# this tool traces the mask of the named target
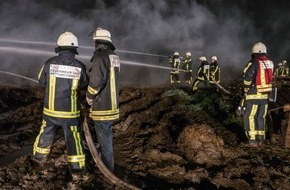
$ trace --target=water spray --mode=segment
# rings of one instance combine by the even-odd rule
[[[30,41],[20,40],[8,39],[0,38],[0,42],[13,43],[23,44],[40,45],[52,46],[56,46],[56,44],[54,43],[38,41]],[[125,53],[134,54],[150,56],[156,57],[167,58],[168,56],[156,54],[140,52],[135,51],[121,50],[116,50],[116,52]],[[86,46],[79,46],[79,48],[88,49],[94,50],[94,47]]]
[[[161,66],[146,64],[138,62],[128,61],[125,60],[120,62],[128,65],[140,66],[147,67],[156,68],[170,70],[173,68],[169,67]]]
[[[0,73],[6,74],[9,75],[14,76],[28,80],[32,81],[33,82],[38,83],[38,81],[34,79],[21,75],[15,73],[4,71],[0,71]]]
[[[0,46],[0,51],[10,52],[24,54],[38,55],[42,55],[43,57],[43,55],[52,56],[56,54],[49,51],[38,50],[34,49],[24,48],[12,47],[8,47]]]
[[[23,54],[31,56],[45,56],[49,57],[56,56],[58,55],[52,51],[35,49],[36,48],[29,48],[25,47],[25,48],[20,47],[16,47],[4,45],[0,45],[0,51],[6,52],[13,53]],[[144,67],[149,68],[167,70],[171,70],[172,68],[168,66],[157,65],[138,62],[126,60],[121,59],[121,64],[132,66]],[[56,44],[44,42],[42,42],[22,41],[18,40],[8,40],[0,38],[0,42],[8,42],[15,43],[28,44],[43,45],[47,45],[51,46]],[[18,77],[38,83],[38,81],[34,79],[20,75],[18,74],[5,71],[1,71],[1,73]],[[91,59],[91,55],[76,55],[77,60],[78,59],[82,59],[88,61]],[[145,53],[137,52],[125,51],[129,53],[143,54]],[[147,54],[145,55],[156,56],[161,56],[163,55]],[[90,49],[94,48],[86,46],[82,46],[81,47]],[[185,70],[180,69],[179,72],[184,72]]]
[[[0,51],[12,52],[17,53],[33,55],[45,55],[50,56],[57,55],[54,53],[49,51],[30,49],[32,48],[27,48],[11,47],[6,47],[0,46]],[[125,60],[121,60],[121,64],[122,63],[126,65],[143,66],[143,67],[156,68],[170,70],[172,69],[169,67],[153,65],[144,63],[136,62]],[[77,55],[78,58],[84,59],[88,60],[91,59],[91,56],[87,55]],[[183,71],[185,70],[181,70],[179,71]]]
[[[37,41],[32,41],[18,40],[10,39],[0,38],[0,42],[13,43],[21,44],[34,45],[42,45],[53,46],[57,45],[54,43],[47,42]]]

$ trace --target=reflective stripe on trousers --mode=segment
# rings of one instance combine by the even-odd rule
[[[265,118],[267,113],[268,105],[264,103],[258,104],[260,103],[255,103],[255,104],[250,101],[247,101],[246,104],[246,108],[243,120],[244,120],[244,125],[245,129],[248,133],[250,141],[251,140],[255,140],[263,138],[264,140],[265,134]]]
[[[64,132],[67,151],[67,160],[69,164],[71,164],[73,169],[80,169],[84,167],[85,167],[85,155],[83,151],[83,147],[81,141],[80,127],[78,126],[62,126]],[[53,142],[56,131],[61,126],[57,125],[51,123],[49,124],[44,120],[43,119],[41,129],[35,141],[33,149],[33,155],[38,156],[48,155],[50,152],[51,147]]]

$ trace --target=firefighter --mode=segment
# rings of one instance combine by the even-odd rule
[[[287,61],[285,60],[283,60],[282,63],[285,70],[285,76],[289,76],[289,67],[287,65]]]
[[[197,90],[197,87],[201,81],[202,82],[204,83],[204,87],[206,88],[208,87],[209,79],[209,63],[207,61],[205,56],[201,56],[199,59],[200,63],[200,65],[197,71],[197,77],[193,83],[192,90],[195,91]]]
[[[40,164],[45,163],[50,153],[56,131],[60,126],[64,130],[64,134],[67,150],[67,160],[70,171],[74,180],[80,177],[81,173],[85,168],[85,155],[81,141],[82,139],[81,135],[80,106],[80,100],[79,98],[81,89],[86,89],[88,85],[88,78],[85,65],[81,62],[74,58],[77,53],[78,44],[78,39],[72,32],[65,32],[58,37],[56,50],[54,51],[59,54],[47,60],[44,64],[38,76],[40,87],[44,88],[45,92],[43,108],[43,119],[39,134],[36,138],[33,149],[32,160]]]
[[[169,64],[172,65],[173,63],[173,56],[170,55],[169,58]]]
[[[181,60],[180,61],[179,54],[178,52],[174,52],[174,54],[172,58],[171,65],[172,71],[171,69],[170,78],[170,82],[171,84],[176,83],[180,83],[179,73]]]
[[[183,60],[183,66],[185,74],[184,76],[185,78],[185,82],[189,84],[193,83],[192,82],[192,62],[191,53],[189,52],[187,52],[184,59]]]
[[[275,69],[274,76],[282,76],[282,77],[286,76],[286,70],[282,63],[278,63],[278,67]]]
[[[112,42],[111,38],[111,34],[107,29],[97,28],[93,36],[93,40],[95,44],[95,49],[94,54],[91,60],[92,64],[90,70],[90,78],[89,85],[87,90],[86,97],[87,103],[91,106],[90,111],[90,118],[93,120],[96,133],[97,140],[100,146],[101,154],[101,158],[104,163],[109,170],[114,171],[113,143],[113,137],[112,132],[113,122],[119,118],[119,84],[120,62],[119,56],[114,53],[115,47]]]
[[[213,56],[211,57],[210,70],[210,75],[209,79],[210,81],[208,82],[213,83],[220,83],[220,68],[217,61],[217,56]]]
[[[263,43],[259,42],[253,45],[252,52],[252,59],[249,61],[244,69],[243,84],[244,82],[245,103],[246,107],[243,120],[244,122],[246,133],[249,139],[249,144],[252,146],[258,146],[264,144],[265,134],[265,117],[267,113],[268,105],[268,98],[269,94],[272,90],[272,77],[274,65],[272,61],[268,58],[266,46]]]

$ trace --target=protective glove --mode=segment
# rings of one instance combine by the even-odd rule
[[[86,101],[89,106],[92,106],[94,99],[87,98],[89,97],[86,95]]]
[[[250,88],[244,88],[244,93],[247,93],[249,89]]]

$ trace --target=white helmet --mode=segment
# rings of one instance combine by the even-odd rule
[[[206,61],[206,57],[205,56],[201,56],[200,58],[199,56],[199,60],[202,61]]]
[[[192,53],[188,52],[187,51],[186,56],[190,57],[188,56],[191,56],[191,54]]]
[[[94,33],[93,38],[94,41],[99,40],[107,41],[112,43],[111,36],[110,32],[107,30],[103,29],[99,27],[98,27]]]
[[[284,64],[287,64],[287,62],[288,61],[284,60],[283,59],[282,64],[286,65]]]
[[[212,56],[211,59],[215,61],[217,61],[217,56]]]
[[[179,52],[174,52],[174,56],[179,56]]]
[[[254,45],[252,49],[252,53],[267,53],[267,49],[265,45],[261,42],[259,42],[255,44]]]
[[[73,47],[77,48],[78,46],[78,40],[76,36],[72,33],[70,32],[65,32],[63,33],[62,33],[59,37],[57,41],[57,46],[60,47]]]
[[[282,63],[278,63],[278,66],[282,66],[283,64]]]

